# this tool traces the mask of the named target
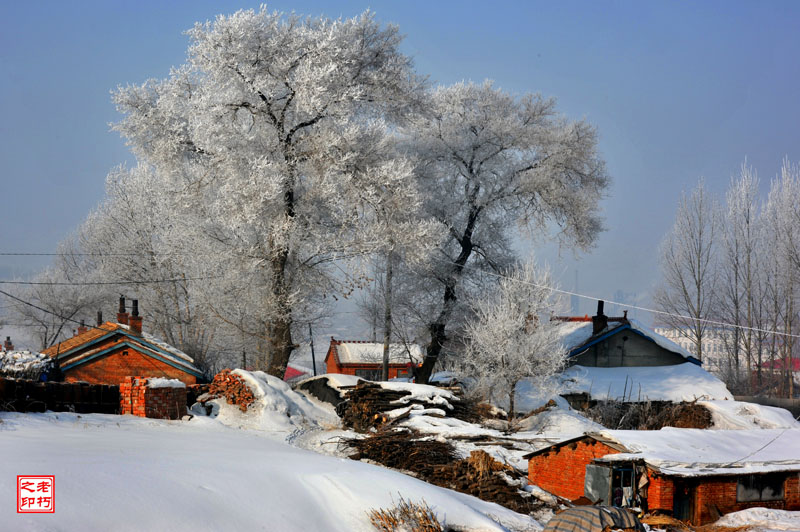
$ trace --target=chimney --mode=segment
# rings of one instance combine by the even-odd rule
[[[592,317],[593,327],[593,335],[595,335],[607,328],[608,324],[608,317],[603,313],[604,305],[604,300],[598,300],[597,315]]]
[[[103,323],[102,311],[98,310],[97,313],[96,322],[97,320],[97,326],[100,327]]]
[[[129,323],[130,329],[133,334],[140,335],[142,334],[142,319],[139,315],[138,300],[134,299],[132,301],[132,310],[131,314],[129,318]]]
[[[119,307],[117,315],[117,322],[121,324],[128,325],[128,315],[126,311],[125,304],[125,299],[122,295],[119,300]]]
[[[80,325],[77,330],[77,334],[82,334],[88,331],[88,329],[85,325],[85,321],[81,319],[80,324]]]
[[[3,345],[4,350],[8,352],[8,351],[12,351],[14,349],[14,345],[12,344],[10,336],[7,336],[5,341]]]

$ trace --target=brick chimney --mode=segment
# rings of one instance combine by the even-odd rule
[[[592,316],[593,330],[593,335],[595,335],[607,328],[608,324],[608,317],[603,313],[604,307],[604,300],[598,300],[597,315]]]
[[[125,299],[122,295],[119,300],[119,307],[117,315],[117,322],[120,324],[128,325],[128,314],[125,307]]]
[[[14,345],[12,344],[10,336],[7,336],[5,341],[3,345],[4,350],[8,352],[8,351],[12,351],[14,349]]]
[[[132,311],[128,321],[129,321],[130,330],[133,334],[140,335],[142,334],[142,317],[139,316],[138,300],[134,299],[132,301]]]
[[[84,333],[88,331],[88,329],[85,325],[85,321],[81,319],[80,324],[77,330],[77,334],[79,335]]]

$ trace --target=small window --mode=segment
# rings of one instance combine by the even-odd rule
[[[766,475],[751,475],[739,477],[737,484],[737,502],[775,501],[784,499],[784,487],[785,475],[775,474],[768,474]]]
[[[381,380],[382,374],[382,369],[355,369],[355,376],[368,380],[376,381]]]

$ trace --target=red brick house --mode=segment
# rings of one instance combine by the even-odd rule
[[[348,341],[336,340],[333,336],[325,358],[326,372],[353,375],[370,380],[380,380],[382,371],[383,343],[360,341]],[[405,377],[409,376],[409,370],[422,362],[424,356],[421,346],[414,344],[390,344],[389,355],[389,378]]]
[[[800,511],[800,429],[740,430],[710,430],[666,428],[658,431],[607,431],[591,433],[544,448],[527,455],[530,482],[556,495],[571,500],[585,497],[592,501],[619,506],[641,506],[652,512],[659,511],[696,525],[714,522],[720,515],[753,507],[763,507]]]
[[[42,352],[56,360],[66,382],[86,381],[90,383],[119,384],[130,376],[177,379],[187,384],[197,384],[197,379],[203,377],[202,371],[195,366],[192,358],[180,350],[142,331],[142,320],[138,312],[138,302],[134,300],[130,316],[125,309],[125,301],[122,297],[116,323],[108,321],[93,327],[80,327],[75,336],[50,347]]]

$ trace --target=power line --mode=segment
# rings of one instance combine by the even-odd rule
[[[178,252],[156,253],[149,254],[147,253],[102,253],[98,252],[90,253],[80,253],[76,252],[64,253],[25,252],[0,252],[0,256],[39,256],[48,257],[52,256],[59,257],[75,257],[79,256],[84,257],[140,257],[163,256],[170,256],[174,255],[179,256],[190,255],[194,256],[201,255],[212,255],[210,254],[199,254],[195,252]]]
[[[105,281],[69,282],[51,282],[29,281],[14,281],[0,280],[0,284],[15,285],[53,286],[87,286],[122,285],[155,284],[176,282],[205,280],[221,278],[223,276],[206,276],[204,277],[186,277],[170,279],[146,280],[141,280],[137,281],[133,280]]]
[[[460,265],[452,261],[441,260],[441,262],[458,266],[502,279],[506,279],[566,295],[578,297],[595,301],[603,301],[607,303],[661,315],[684,319],[707,324],[765,333],[780,336],[795,338],[800,338],[799,334],[791,334],[772,330],[740,325],[714,320],[693,317],[649,308],[616,301],[600,297],[596,297],[543,285],[527,282],[494,272],[467,265]]]
[[[59,314],[24,300],[0,289],[0,293],[8,297],[25,305],[54,316],[65,322],[70,322],[87,327],[88,328],[96,329],[108,332],[108,329],[98,326],[88,325],[72,318],[63,316]]]

